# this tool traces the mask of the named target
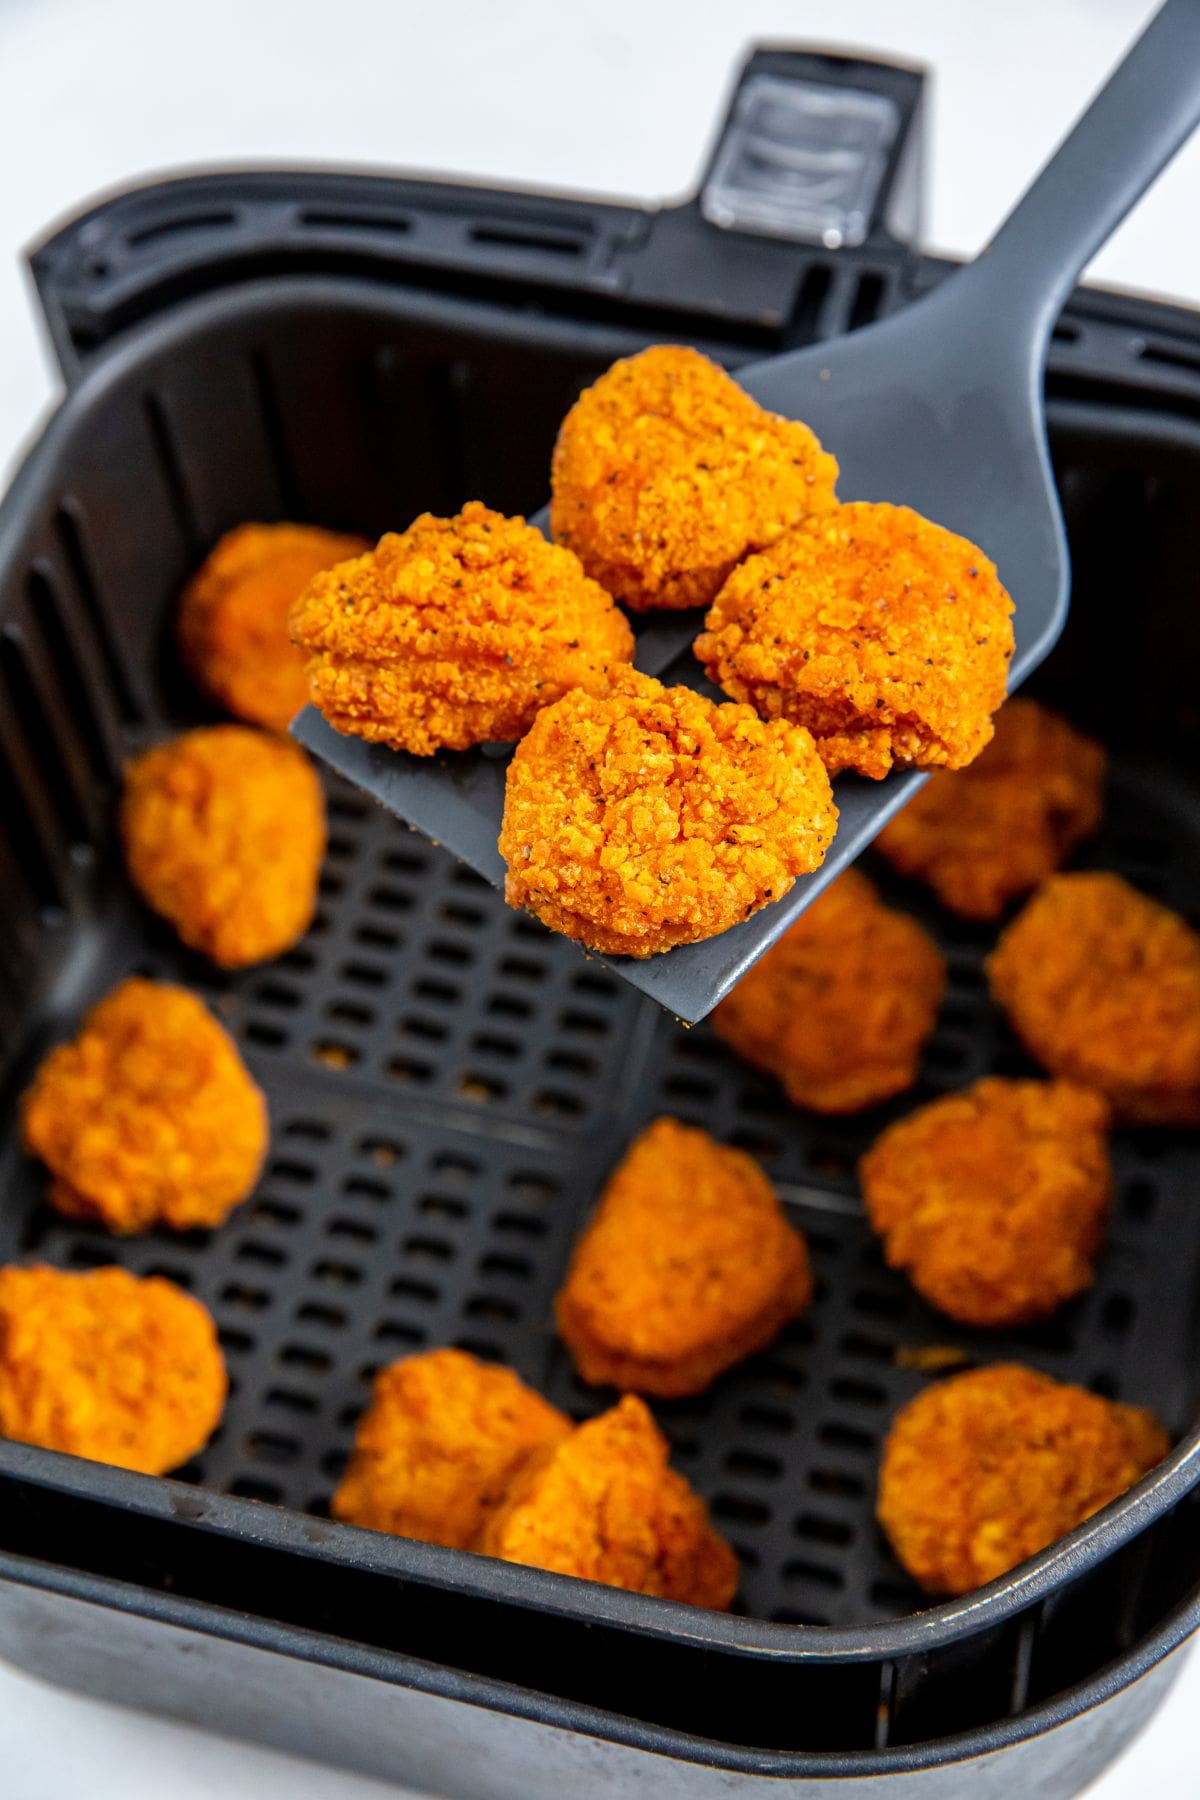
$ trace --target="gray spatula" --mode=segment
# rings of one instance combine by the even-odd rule
[[[806,421],[839,459],[841,498],[903,502],[979,544],[994,561],[1015,602],[1014,687],[1046,656],[1060,632],[1067,609],[1070,570],[1046,442],[1042,397],[1043,360],[1050,329],[1077,276],[1200,120],[1200,0],[1168,0],[980,258],[894,317],[842,339],[740,369],[737,379],[764,407]],[[501,886],[505,870],[497,849],[508,755],[486,750],[421,760],[337,734],[309,707],[292,728],[310,750],[403,819]],[[823,868],[797,882],[786,898],[716,938],[644,960],[610,959],[614,970],[684,1020],[699,1021],[909,798],[923,777],[899,772],[878,783],[847,775],[835,783],[841,823]],[[647,672],[710,690],[690,654],[697,614],[653,617],[639,636],[637,665]]]

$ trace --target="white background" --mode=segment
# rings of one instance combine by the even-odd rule
[[[253,0],[0,0],[0,466],[9,466],[53,398],[54,385],[20,259],[20,250],[98,191],[132,184],[147,171],[251,162],[349,163],[418,172],[437,171],[649,200],[682,195],[692,182],[740,54],[754,38],[860,48],[925,63],[933,70],[927,239],[930,248],[974,253],[1151,11],[1144,0],[790,0]],[[0,1789],[14,1800],[60,1800],[77,1789],[102,1800],[367,1800],[396,1791],[56,1692],[0,1664]],[[1200,139],[1175,164],[1095,263],[1094,278],[1200,302]],[[1092,1800],[1133,1800],[1150,1791],[1171,1800],[1197,1793],[1195,1715],[1200,1703],[1200,1659],[1195,1660],[1148,1733],[1092,1791]]]

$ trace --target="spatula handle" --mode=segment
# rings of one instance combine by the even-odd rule
[[[980,278],[1002,289],[1006,302],[1028,321],[1031,311],[1047,334],[1081,272],[1200,121],[1200,0],[1167,0],[996,234],[977,266]]]

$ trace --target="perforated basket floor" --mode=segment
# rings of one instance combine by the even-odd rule
[[[812,1307],[770,1348],[697,1400],[656,1406],[679,1465],[707,1498],[743,1560],[742,1609],[772,1619],[850,1624],[909,1612],[920,1600],[889,1556],[872,1516],[879,1441],[895,1408],[929,1378],[905,1360],[911,1349],[951,1345],[975,1362],[1013,1356],[1107,1394],[1155,1405],[1173,1429],[1184,1428],[1192,1380],[1192,1295],[1161,1280],[1164,1245],[1192,1261],[1200,1229],[1200,1147],[1170,1132],[1120,1133],[1115,1145],[1118,1198],[1095,1289],[1040,1330],[984,1338],[936,1317],[881,1261],[855,1195],[854,1161],[890,1117],[987,1072],[1018,1073],[1030,1068],[988,1001],[981,964],[995,934],[942,915],[921,891],[871,872],[934,930],[948,955],[951,982],[918,1088],[900,1102],[850,1121],[824,1121],[789,1107],[773,1083],[744,1067],[704,1026],[685,1031],[602,968],[505,907],[478,879],[343,788],[331,793],[331,841],[320,915],[306,942],[277,964],[233,978],[217,977],[126,895],[116,905],[72,1015],[131,970],[181,980],[204,991],[236,1034],[271,1103],[273,1151],[257,1193],[219,1233],[118,1240],[60,1219],[42,1204],[43,1172],[8,1151],[0,1258],[41,1258],[70,1269],[120,1260],[139,1272],[159,1271],[196,1293],[217,1316],[234,1386],[224,1425],[185,1477],[216,1489],[323,1512],[379,1364],[414,1350],[451,1343],[503,1361],[579,1418],[613,1398],[579,1384],[555,1338],[550,1307],[576,1233],[607,1171],[646,1120],[668,1111],[758,1155],[810,1241],[818,1286]],[[1081,860],[1113,869],[1195,917],[1200,826],[1193,805],[1154,777],[1118,771],[1103,832]]]

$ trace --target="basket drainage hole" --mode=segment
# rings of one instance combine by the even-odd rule
[[[397,1029],[400,1036],[413,1038],[423,1041],[436,1043],[444,1041],[447,1035],[447,1027],[441,1022],[410,1014],[399,1021]]]
[[[402,1246],[403,1253],[407,1256],[442,1263],[450,1262],[455,1254],[453,1247],[440,1239],[426,1236],[411,1236],[406,1238]]]
[[[843,1547],[851,1542],[853,1535],[852,1527],[844,1522],[805,1512],[796,1519],[793,1529],[796,1536],[812,1541]]]
[[[363,1278],[361,1270],[355,1266],[339,1260],[326,1258],[316,1263],[312,1269],[312,1274],[315,1279],[342,1286],[355,1286],[361,1283]]]
[[[895,1346],[890,1342],[861,1333],[848,1333],[840,1340],[840,1349],[845,1354],[889,1366],[894,1362]]]
[[[739,1416],[740,1422],[748,1428],[762,1430],[777,1435],[783,1435],[791,1432],[794,1428],[794,1419],[790,1413],[781,1409],[762,1405],[747,1405],[741,1409]]]
[[[312,1185],[316,1179],[316,1169],[312,1164],[290,1159],[276,1159],[269,1164],[268,1174],[271,1179],[283,1180],[298,1185]]]
[[[281,1366],[300,1369],[313,1374],[326,1374],[333,1366],[333,1359],[323,1351],[302,1345],[287,1345],[280,1351],[278,1360]],[[326,1315],[320,1322],[328,1324],[333,1316],[329,1309],[318,1309]],[[338,1314],[339,1323],[345,1323],[345,1314]],[[311,1313],[314,1308],[301,1309]]]
[[[828,1469],[815,1469],[809,1473],[809,1486],[816,1492],[848,1499],[859,1499],[866,1493],[866,1484],[859,1478],[844,1471]]]
[[[1101,1312],[1101,1324],[1106,1333],[1113,1336],[1124,1336],[1132,1326],[1136,1312],[1134,1300],[1125,1293],[1111,1294],[1104,1302]]]
[[[869,1598],[873,1605],[898,1613],[906,1614],[928,1605],[928,1601],[915,1586],[910,1586],[898,1581],[881,1580],[870,1584]]]
[[[433,1079],[433,1068],[428,1064],[413,1058],[393,1058],[386,1065],[386,1073],[396,1081],[418,1085],[424,1085]]]
[[[737,1449],[725,1457],[725,1467],[728,1472],[754,1480],[771,1480],[780,1478],[784,1472],[784,1465],[778,1458],[764,1454]]]
[[[302,1305],[296,1315],[298,1322],[317,1325],[332,1330],[342,1329],[348,1324],[348,1314],[343,1310],[326,1305],[310,1302]],[[293,1349],[284,1352],[280,1359],[284,1363],[293,1366],[314,1366],[307,1363],[301,1365],[299,1358],[310,1354]],[[322,1359],[327,1367],[329,1359]]]
[[[423,978],[414,984],[413,993],[419,998],[446,1005],[454,1004],[462,998],[462,991],[458,986],[449,982],[427,978]]]
[[[520,1308],[511,1302],[490,1296],[480,1295],[469,1300],[465,1309],[465,1317],[472,1319],[481,1319],[507,1323],[515,1322],[520,1316]]]
[[[373,1341],[413,1350],[421,1348],[426,1342],[426,1332],[405,1322],[385,1319],[376,1326],[372,1334]]]
[[[433,1172],[469,1179],[479,1176],[482,1172],[480,1163],[472,1158],[453,1152],[443,1152],[435,1156],[429,1165]]]
[[[399,1277],[390,1284],[388,1291],[392,1297],[406,1300],[425,1305],[435,1304],[440,1299],[440,1290],[432,1284],[406,1277]]]
[[[374,1243],[378,1237],[378,1232],[375,1227],[351,1218],[338,1217],[330,1220],[326,1228],[326,1235],[332,1239],[341,1239],[366,1245]]]
[[[549,1114],[560,1117],[576,1117],[582,1114],[585,1110],[583,1101],[577,1096],[558,1089],[547,1089],[536,1090],[532,1098],[533,1110],[542,1114]]]
[[[844,1587],[844,1578],[841,1571],[804,1559],[794,1559],[786,1564],[783,1571],[785,1582],[802,1582],[821,1587],[829,1591],[838,1591]]]
[[[343,1184],[343,1192],[347,1197],[365,1199],[378,1203],[384,1203],[391,1199],[393,1193],[387,1183],[362,1175],[351,1175]],[[362,1226],[363,1231],[369,1229]]]
[[[473,1071],[464,1073],[459,1079],[456,1085],[456,1091],[462,1098],[479,1103],[489,1102],[507,1097],[509,1090],[508,1084],[493,1077],[489,1077]]]
[[[283,1489],[277,1484],[247,1477],[239,1477],[230,1484],[228,1492],[233,1496],[246,1498],[269,1504],[281,1504],[284,1498]]]
[[[509,1212],[496,1215],[493,1228],[498,1232],[533,1238],[544,1236],[547,1230],[546,1222],[539,1217]]]
[[[360,1004],[344,1001],[337,1001],[326,1007],[326,1015],[332,1022],[365,1029],[374,1023],[377,1015],[374,1010]]]
[[[303,1215],[298,1208],[275,1201],[264,1200],[257,1204],[253,1216],[257,1222],[287,1226],[292,1226],[298,1223]]]
[[[375,965],[359,962],[351,962],[342,965],[339,972],[342,978],[347,981],[363,987],[377,988],[385,984],[387,972]]]
[[[1129,1182],[1126,1186],[1124,1196],[1125,1211],[1129,1217],[1141,1221],[1147,1220],[1153,1213],[1157,1197],[1154,1185],[1148,1181],[1140,1179]]]
[[[449,1221],[456,1222],[467,1216],[468,1210],[466,1203],[456,1198],[435,1194],[422,1196],[417,1205],[417,1212],[423,1217],[445,1219]]]
[[[317,1409],[317,1402],[309,1396],[290,1389],[274,1388],[266,1394],[266,1403],[281,1410],[302,1416],[314,1413]]]
[[[250,1435],[246,1441],[247,1453],[255,1458],[282,1466],[294,1463],[300,1456],[302,1447],[298,1439],[278,1433],[258,1432]]]
[[[763,1502],[746,1497],[722,1493],[718,1495],[712,1504],[713,1517],[742,1525],[766,1525],[771,1520],[771,1509]]]
[[[221,1290],[220,1299],[224,1304],[240,1307],[248,1311],[255,1312],[262,1311],[270,1305],[271,1295],[267,1290],[242,1284],[231,1283]]]
[[[485,1010],[489,1017],[519,1020],[529,1019],[534,1009],[530,1003],[518,998],[505,995],[494,995],[488,999]]]
[[[312,1060],[332,1070],[343,1070],[354,1066],[359,1060],[359,1052],[353,1047],[337,1040],[323,1039],[311,1044],[309,1053]]]
[[[819,1441],[832,1448],[843,1449],[873,1454],[877,1447],[877,1440],[874,1434],[851,1427],[840,1422],[829,1422],[821,1426],[818,1431]]]
[[[332,1134],[330,1126],[319,1121],[308,1118],[290,1120],[284,1127],[283,1136],[290,1138],[295,1138],[318,1143],[328,1141]]]
[[[286,1260],[286,1254],[276,1247],[253,1241],[247,1241],[239,1246],[235,1254],[235,1261],[265,1267],[280,1267]]]
[[[479,1263],[480,1272],[487,1275],[496,1275],[523,1280],[531,1278],[534,1272],[534,1266],[530,1259],[521,1256],[497,1254],[493,1253],[483,1257]]]
[[[370,1136],[360,1140],[357,1148],[359,1154],[369,1157],[378,1166],[383,1167],[390,1166],[399,1161],[406,1152],[406,1146],[398,1140]]]

